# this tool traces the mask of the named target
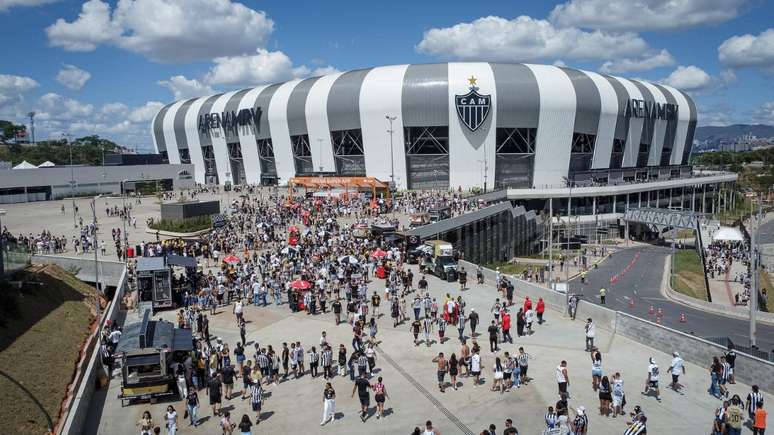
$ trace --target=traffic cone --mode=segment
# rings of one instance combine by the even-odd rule
[[[649,314],[652,315],[654,314],[654,307],[651,305],[648,311]]]
[[[662,317],[663,315],[662,309],[660,307],[657,311],[657,317]]]
[[[681,312],[679,321],[681,322],[679,323],[686,323],[686,318],[684,313],[682,312]]]
[[[633,297],[630,297],[629,300],[629,308],[634,308],[635,305]]]

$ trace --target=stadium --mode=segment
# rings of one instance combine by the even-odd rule
[[[689,161],[697,119],[696,105],[686,93],[665,85],[549,65],[462,62],[450,63],[385,66],[339,73],[174,102],[162,108],[151,123],[155,148],[173,163],[193,163],[196,169],[196,182],[211,184],[285,184],[294,176],[314,175],[367,176],[394,183],[398,189],[456,189],[485,188],[489,191],[508,189],[508,198],[533,209],[545,209],[545,197],[571,197],[580,214],[623,211],[623,200],[628,204],[634,192],[638,205],[651,202],[655,193],[656,206],[681,204],[700,211],[707,207],[695,205],[697,188],[703,202],[719,188],[720,183],[736,181],[734,175],[695,178]]]

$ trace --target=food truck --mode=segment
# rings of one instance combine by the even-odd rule
[[[171,281],[171,271],[165,257],[140,257],[137,261],[136,270],[139,306],[149,306],[154,310],[161,308],[172,308],[174,304]]]
[[[174,370],[176,364],[183,363],[191,351],[193,346],[191,330],[177,328],[170,322],[162,320],[152,320],[150,310],[145,310],[141,321],[129,324],[124,329],[114,355],[121,368],[121,391],[118,396],[124,406],[135,400],[150,400],[154,402],[160,397],[178,394]]]

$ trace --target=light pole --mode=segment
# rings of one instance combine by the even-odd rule
[[[0,208],[0,277],[4,276],[4,265],[3,256],[5,255],[4,246],[4,239],[2,223],[1,217],[6,215],[6,210]]]
[[[322,177],[323,168],[322,159],[322,149],[323,145],[322,144],[324,139],[322,138],[318,138],[317,141],[318,141],[319,163],[319,168],[320,176]]]
[[[65,132],[63,135],[68,144],[69,152],[69,162],[71,178],[70,182],[71,190],[71,198],[72,202],[73,218],[74,228],[78,228],[76,221],[76,213],[75,194],[74,189],[75,185],[72,152],[72,143],[71,134]]]
[[[124,178],[121,182],[122,210],[123,208],[123,238],[124,242],[123,247],[123,251],[122,255],[125,262],[129,260],[127,258],[128,246],[127,221],[129,218],[129,214],[126,206],[125,199],[126,193],[125,189],[125,185],[128,180]]]
[[[757,319],[758,297],[759,285],[759,253],[756,244],[757,244],[758,220],[760,216],[761,204],[759,200],[759,208],[758,217],[751,212],[750,219],[752,229],[751,233],[750,250],[750,260],[751,282],[752,286],[749,303],[750,303],[750,348],[756,348],[757,342],[757,327],[756,323]],[[752,200],[751,202],[751,209],[752,211]]]
[[[394,131],[393,126],[393,122],[398,118],[395,116],[391,116],[389,114],[385,115],[385,116],[389,123],[389,128],[387,131],[390,135],[390,159],[391,167],[390,165],[391,171],[390,180],[393,187],[395,182],[394,177],[394,158],[393,139],[393,135]]]
[[[100,296],[100,289],[99,264],[98,255],[99,249],[97,221],[96,212],[96,202],[102,195],[96,195],[91,202],[91,207],[93,215],[93,240],[95,276],[95,287],[97,291],[95,302],[96,317],[98,324],[101,317]]]

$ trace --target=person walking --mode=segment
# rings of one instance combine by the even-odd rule
[[[481,358],[477,349],[474,349],[471,357],[470,358],[470,364],[471,372],[475,378],[474,382],[474,386],[478,386],[480,382],[481,366]]]
[[[471,330],[471,338],[475,338],[477,336],[476,333],[476,328],[479,323],[479,316],[477,312],[476,312],[474,308],[471,308],[471,311],[469,315],[468,314],[468,319]]]
[[[670,388],[679,393],[682,386],[679,383],[679,377],[681,374],[685,375],[685,368],[684,361],[676,350],[673,354],[673,359],[670,366],[669,371],[671,373],[672,381],[670,384]]]
[[[256,380],[252,384],[250,388],[250,396],[251,408],[256,414],[256,424],[260,423],[261,419],[262,405],[264,393],[260,381]]]
[[[605,305],[607,303],[605,302],[607,290],[603,287],[601,287],[599,291],[600,303],[601,305]]]
[[[591,352],[594,346],[595,330],[595,325],[592,319],[588,318],[584,327],[585,331],[585,338],[586,336],[585,342],[586,352]]]
[[[253,425],[248,415],[247,414],[243,414],[243,415],[237,427],[238,427],[241,435],[250,435],[251,433],[251,429]]]
[[[741,431],[744,420],[743,412],[741,408],[741,401],[738,396],[734,395],[731,400],[731,404],[726,411],[726,430],[727,435],[741,435]]]
[[[167,435],[175,435],[177,431],[177,413],[172,405],[168,405],[165,415],[166,425],[166,431]]]
[[[489,338],[490,352],[494,353],[498,351],[498,336],[499,328],[498,328],[495,320],[492,320],[490,325],[487,330],[488,330]]]
[[[501,395],[504,391],[503,381],[504,377],[504,368],[499,357],[496,357],[493,367],[493,384],[490,391],[500,391]]]
[[[767,418],[767,413],[764,409],[762,400],[756,403],[756,408],[753,414],[753,419],[752,423],[753,435],[764,435],[765,433]]]
[[[371,385],[368,381],[366,373],[361,373],[360,377],[358,377],[354,384],[352,394],[351,396],[354,397],[356,390],[359,398],[361,412],[360,413],[361,421],[365,422],[368,414],[368,409],[370,405],[370,393]]]
[[[444,356],[443,352],[440,352],[437,357],[433,358],[433,362],[437,363],[437,380],[439,389],[441,393],[445,392],[444,385],[445,387],[445,375],[448,369],[448,363]]]
[[[556,367],[555,375],[556,381],[558,385],[558,391],[560,396],[566,396],[566,398],[569,398],[568,389],[569,383],[570,385],[567,366],[567,362],[565,360],[561,360],[560,365]]]
[[[323,413],[322,420],[320,426],[324,425],[330,421],[333,422],[335,419],[335,401],[336,395],[335,391],[330,382],[326,382],[323,394]]]
[[[199,401],[197,392],[195,388],[191,388],[188,392],[186,399],[186,404],[190,421],[190,425],[195,427],[199,424],[197,416],[199,405]]]
[[[377,420],[384,416],[384,405],[386,400],[389,396],[386,390],[386,388],[383,382],[383,378],[381,376],[377,378],[377,382],[370,387],[374,392],[374,396],[377,408],[377,412],[376,416]]]
[[[751,392],[747,394],[746,401],[746,407],[748,411],[748,415],[752,421],[754,418],[754,413],[757,408],[759,403],[763,405],[763,395],[760,393],[758,385],[752,385]]]
[[[659,368],[654,358],[650,356],[649,360],[648,371],[646,377],[646,381],[644,391],[641,393],[644,395],[649,395],[650,390],[654,390],[656,394],[657,401],[661,401],[660,395],[660,391],[658,383],[659,381]]]
[[[513,340],[510,332],[511,322],[511,318],[510,313],[505,309],[501,317],[501,326],[503,338],[503,342],[507,341],[511,344],[513,344]]]
[[[450,379],[451,381],[452,387],[456,392],[457,388],[457,377],[460,363],[457,358],[455,354],[456,353],[452,353],[450,357],[448,362]]]

